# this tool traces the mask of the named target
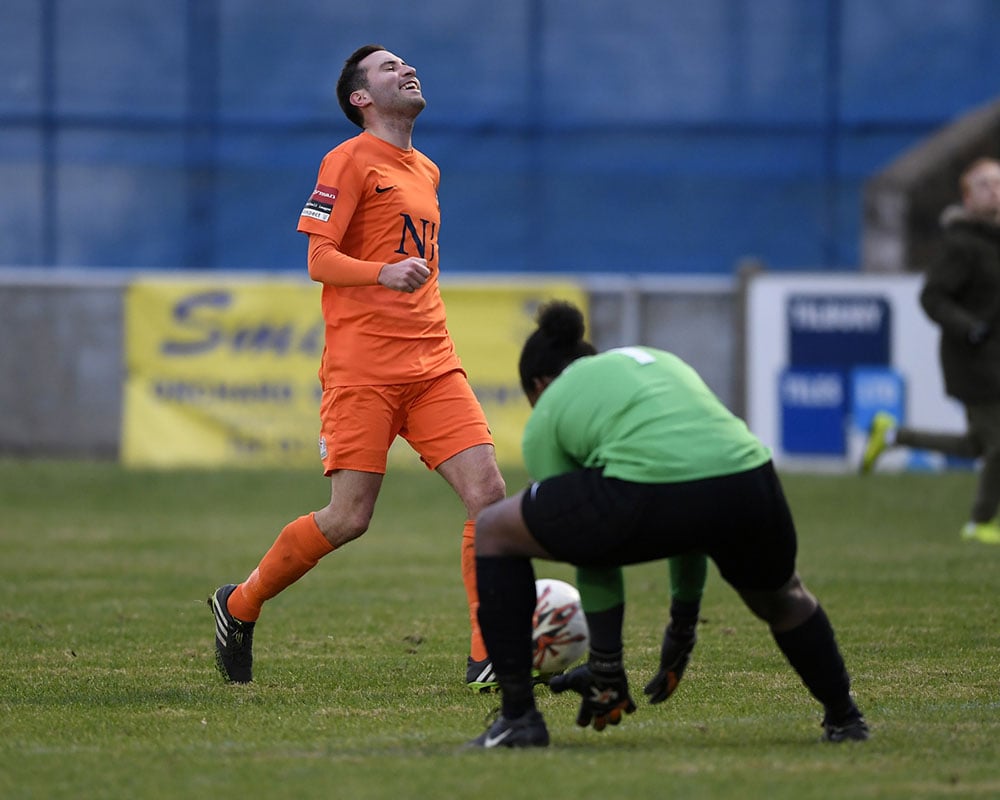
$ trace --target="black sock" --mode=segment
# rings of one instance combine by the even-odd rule
[[[615,653],[622,650],[622,630],[624,614],[624,604],[620,604],[611,608],[597,612],[591,612],[586,614],[588,628],[590,649],[606,653]]]
[[[532,619],[536,603],[535,578],[531,560],[519,557],[492,557],[476,556],[476,569],[479,604],[478,616],[485,644],[502,692],[502,715],[509,719],[517,718],[535,707],[532,685]]]
[[[835,639],[834,631],[822,607],[818,606],[816,610],[804,623],[789,631],[772,634],[774,639],[807,688],[824,707],[827,721],[840,722],[861,715],[850,696],[850,679]]]

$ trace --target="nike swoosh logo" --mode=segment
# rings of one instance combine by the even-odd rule
[[[379,194],[383,193],[392,189],[396,186],[392,185],[387,187],[375,186],[375,192]]]
[[[484,741],[484,748],[491,748],[501,744],[504,740],[510,736],[513,730],[512,728],[507,728],[495,737],[487,735]]]

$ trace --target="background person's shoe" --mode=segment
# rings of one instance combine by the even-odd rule
[[[895,416],[885,411],[879,411],[873,416],[865,446],[859,471],[863,475],[870,473],[879,457],[888,446],[888,433],[899,425]]]
[[[995,522],[977,523],[969,521],[962,529],[961,535],[962,541],[976,541],[988,544],[1000,544],[1000,526]]]

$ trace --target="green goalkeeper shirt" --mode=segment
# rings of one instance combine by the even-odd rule
[[[638,483],[677,483],[742,472],[759,466],[770,460],[770,451],[749,431],[745,423],[728,410],[691,367],[672,353],[646,347],[623,347],[575,360],[541,394],[526,426],[523,438],[523,453],[527,470],[536,481],[584,467],[602,469],[606,476]]]

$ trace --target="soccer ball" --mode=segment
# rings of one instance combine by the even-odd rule
[[[564,581],[548,578],[536,580],[536,606],[533,618],[533,668],[542,678],[563,672],[577,661],[587,652],[589,644],[589,633],[577,589]]]

